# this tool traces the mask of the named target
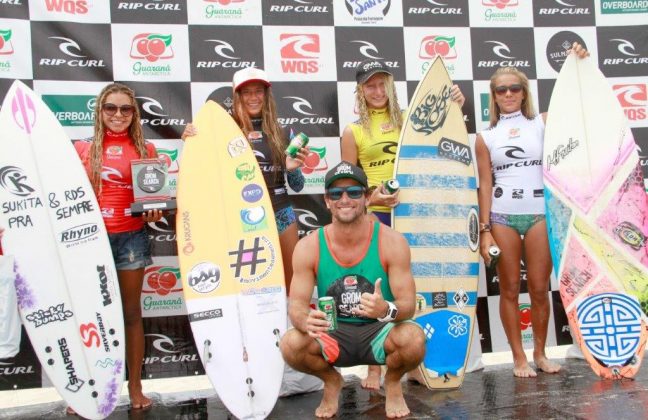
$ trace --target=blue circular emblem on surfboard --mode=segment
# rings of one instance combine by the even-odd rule
[[[253,203],[258,201],[262,198],[263,194],[263,189],[257,184],[248,184],[242,189],[241,194],[242,198],[247,202]]]
[[[607,366],[623,365],[634,356],[640,343],[642,323],[642,311],[637,300],[630,296],[616,293],[603,293],[588,297],[579,304],[577,310],[577,317],[584,343],[593,356]]]

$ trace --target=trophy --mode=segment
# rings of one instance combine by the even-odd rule
[[[132,177],[132,182],[135,202],[131,204],[131,215],[138,216],[150,210],[176,210],[176,200],[170,194],[167,182],[168,168],[166,162],[162,159],[141,159],[131,161]]]

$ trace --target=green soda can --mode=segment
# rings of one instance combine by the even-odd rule
[[[326,320],[331,323],[329,327],[328,331],[335,331],[337,328],[337,318],[334,298],[329,296],[324,297],[320,297],[318,300],[318,309],[326,314]]]
[[[309,143],[309,137],[302,132],[300,132],[293,137],[290,142],[286,150],[287,155],[288,155],[292,158],[296,157],[299,150],[304,147]]]
[[[383,184],[384,191],[388,194],[391,195],[395,193],[399,190],[400,186],[399,181],[396,179],[390,179]]]

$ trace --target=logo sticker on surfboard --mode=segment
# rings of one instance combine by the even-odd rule
[[[256,207],[248,208],[240,210],[240,215],[242,223],[243,231],[247,232],[259,230],[267,228],[267,220],[265,210],[261,205]]]
[[[472,163],[472,156],[470,148],[466,145],[456,141],[449,139],[443,136],[439,143],[438,150],[439,156],[447,159],[456,161],[464,164],[468,166]]]
[[[188,284],[193,290],[199,293],[209,293],[216,289],[220,285],[221,279],[220,272],[220,268],[216,265],[210,262],[203,262],[194,266],[188,274]]]
[[[471,208],[468,215],[467,224],[467,228],[469,247],[473,252],[477,251],[479,244],[479,222],[477,210],[475,208]]]
[[[235,261],[229,265],[234,271],[234,277],[239,279],[240,283],[253,283],[259,281],[268,276],[275,264],[275,251],[271,242],[264,236],[253,238],[251,246],[243,239],[239,240],[237,249],[229,252],[229,255],[235,257]]]
[[[250,203],[254,203],[260,200],[263,196],[263,191],[262,187],[257,184],[248,184],[243,188],[241,192],[241,196],[245,201]]]
[[[228,152],[231,157],[237,157],[243,153],[247,150],[248,144],[246,140],[242,137],[237,137],[233,139],[228,143]]]

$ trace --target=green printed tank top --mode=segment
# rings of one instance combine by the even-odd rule
[[[362,323],[373,322],[377,320],[355,316],[351,310],[360,304],[360,297],[363,292],[373,293],[375,289],[374,285],[377,278],[382,278],[381,288],[384,299],[390,301],[394,300],[387,276],[380,259],[379,248],[379,232],[382,224],[378,222],[372,222],[372,232],[366,253],[356,264],[349,266],[341,265],[331,253],[328,244],[324,228],[320,228],[318,233],[319,241],[319,260],[317,270],[317,287],[319,297],[330,296],[334,298],[339,322]]]

